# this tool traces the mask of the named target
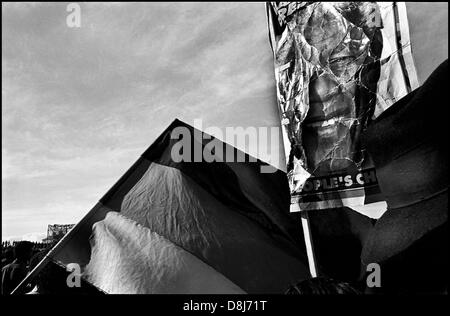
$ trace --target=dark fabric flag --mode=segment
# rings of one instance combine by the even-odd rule
[[[223,142],[216,140],[223,148],[223,155],[214,152],[217,162],[206,162],[202,156],[200,161],[195,162],[196,148],[203,150],[215,138],[204,139],[201,132],[176,119],[80,222],[54,248],[28,278],[24,284],[35,278],[48,262],[64,267],[73,262],[81,265],[86,280],[96,280],[99,288],[107,292],[93,275],[96,270],[89,266],[96,243],[103,243],[106,248],[120,245],[141,244],[145,241],[163,249],[171,249],[164,260],[151,266],[158,269],[167,269],[173,271],[177,266],[172,262],[190,262],[196,266],[195,271],[204,269],[222,281],[224,285],[219,292],[229,289],[251,293],[283,293],[289,285],[310,277],[300,222],[293,221],[289,213],[289,191],[286,174],[278,170],[272,173],[261,173],[261,167],[265,164]],[[178,145],[182,137],[174,140],[171,136],[175,128],[182,128],[190,132],[191,161],[175,162],[171,157],[172,148]],[[178,292],[173,289],[180,285],[169,281],[179,277],[181,273],[165,273],[159,286],[148,289],[130,286],[127,292],[152,293]],[[192,293],[206,293],[211,289],[198,285],[185,291]],[[140,259],[151,260],[156,257],[137,249]],[[120,273],[114,267],[104,266],[105,271]],[[137,229],[127,236],[122,227]],[[110,212],[120,212],[120,217],[106,216]],[[118,236],[124,237],[114,245],[111,241]],[[125,267],[129,262],[118,261],[117,265]],[[172,290],[164,288],[164,282],[173,286]],[[184,264],[178,266],[183,271],[189,271]],[[139,238],[137,231],[142,232],[146,239]],[[244,157],[244,162],[238,162],[237,156]],[[126,259],[125,252],[115,251]],[[226,152],[231,153],[231,160],[225,157]],[[105,255],[105,252],[96,252],[95,255]],[[182,286],[190,283],[188,278]],[[109,278],[109,285],[115,283]],[[133,226],[128,219],[138,226]]]

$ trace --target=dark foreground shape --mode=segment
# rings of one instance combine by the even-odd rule
[[[422,86],[384,112],[365,133],[365,141],[376,166],[381,190],[388,204],[388,210],[377,222],[363,249],[362,257],[364,264],[379,263],[381,267],[381,287],[374,292],[387,293],[445,293],[448,288],[448,156],[448,135],[449,129],[447,108],[448,104],[448,61],[444,61]]]

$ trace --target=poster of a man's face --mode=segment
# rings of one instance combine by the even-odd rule
[[[396,90],[397,96],[389,95],[392,88],[389,77],[396,77],[396,85],[401,77],[397,66],[393,62],[400,53],[386,38],[395,38],[395,28],[385,28],[387,18],[396,17],[395,8],[383,6],[375,2],[302,2],[286,3],[271,3],[271,11],[278,18],[271,21],[277,23],[275,32],[280,35],[272,37],[277,87],[278,104],[285,135],[285,147],[290,148],[287,168],[292,196],[301,192],[305,173],[315,176],[321,176],[344,173],[348,170],[359,170],[370,167],[370,161],[360,143],[360,135],[372,118],[377,106],[386,109],[389,105],[386,99],[395,99],[408,91]],[[385,85],[380,89],[380,82]],[[396,71],[396,76],[390,76]]]
[[[299,24],[305,23],[304,36],[307,43],[319,51],[319,63],[310,65],[316,69],[309,80],[309,109],[302,126],[301,138],[297,142],[302,144],[305,152],[307,170],[313,172],[325,159],[332,165],[327,168],[336,171],[347,166],[351,162],[358,164],[362,162],[363,156],[358,145],[358,135],[373,112],[375,104],[377,75],[379,71],[379,64],[375,63],[381,56],[382,38],[376,35],[378,26],[374,23],[382,19],[378,16],[380,12],[376,3],[361,3],[354,5],[347,3],[341,4],[319,3],[310,14],[300,14],[296,17],[301,20]]]

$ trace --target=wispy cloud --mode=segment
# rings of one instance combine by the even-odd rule
[[[2,196],[2,236],[21,235],[35,231],[42,231],[49,223],[72,223],[81,218],[89,209],[173,119],[178,118],[192,124],[194,119],[202,118],[205,126],[278,126],[278,116],[275,104],[272,58],[268,41],[264,3],[81,3],[82,26],[78,30],[66,27],[66,4],[52,3],[2,3]]]

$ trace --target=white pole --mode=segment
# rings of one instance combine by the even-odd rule
[[[306,247],[309,266],[310,272],[312,277],[317,277],[317,274],[315,258],[314,254],[313,245],[310,228],[308,212],[306,211],[301,211],[301,219],[304,237]]]

